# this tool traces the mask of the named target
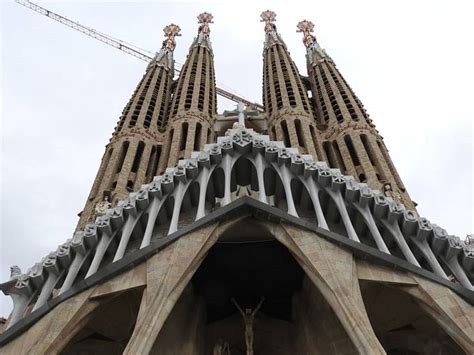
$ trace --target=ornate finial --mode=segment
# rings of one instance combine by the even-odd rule
[[[194,42],[192,47],[197,46],[204,46],[208,48],[208,49],[212,51],[211,43],[209,38],[210,30],[209,24],[213,22],[213,15],[207,12],[203,12],[197,16],[198,22],[200,25],[198,29],[198,35]]]
[[[208,24],[213,23],[213,15],[207,12],[203,12],[197,16],[198,22],[198,23],[202,25],[199,28],[199,32],[201,32],[205,34],[209,34],[210,33],[210,29],[208,25]]]
[[[297,32],[303,32],[303,42],[307,50],[307,59],[309,64],[313,66],[317,64],[326,60],[333,62],[331,58],[318,44],[315,36],[310,33],[314,31],[314,25],[311,21],[305,20],[301,20],[297,25]]]
[[[94,210],[96,216],[102,216],[106,214],[107,210],[111,207],[111,204],[108,200],[108,195],[107,197],[106,195],[104,200],[97,203]]]
[[[261,22],[265,22],[265,26],[264,28],[265,32],[265,36],[264,49],[265,50],[276,44],[282,45],[285,49],[286,47],[280,35],[277,32],[276,26],[274,22],[276,21],[276,13],[270,10],[267,10],[262,12],[260,16],[261,18]]]
[[[166,34],[164,35],[168,38],[163,42],[163,47],[167,49],[172,51],[175,49],[176,45],[175,37],[177,36],[181,36],[180,31],[181,33],[181,28],[177,25],[172,23],[164,27],[163,32]]]
[[[302,32],[304,36],[303,38],[303,42],[304,44],[307,48],[313,44],[316,40],[315,36],[311,35],[311,32],[315,31],[314,30],[314,25],[311,21],[305,20],[301,21],[297,24],[297,32]]]
[[[263,11],[260,16],[261,17],[261,21],[259,22],[265,22],[265,32],[275,31],[276,30],[276,26],[274,23],[276,20],[276,13],[270,10],[265,10],[267,11]]]

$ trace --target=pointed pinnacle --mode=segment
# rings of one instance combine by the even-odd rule
[[[269,23],[270,22],[275,22],[276,20],[276,14],[275,12],[270,10],[265,10],[267,11],[263,11],[260,16],[261,17],[261,21],[259,22],[265,22]]]
[[[213,15],[207,12],[203,12],[197,16],[198,22],[200,24],[206,24],[213,23]]]
[[[181,36],[180,32],[181,30],[179,26],[175,24],[172,23],[164,27],[163,31],[165,35],[165,37],[167,37],[163,42],[163,48],[167,48],[168,50],[172,51],[175,49],[176,45],[175,37],[177,36]]]
[[[314,31],[314,25],[311,21],[305,20],[301,20],[297,25],[297,32],[302,32],[303,34],[303,41],[304,45],[308,48],[309,47],[315,42],[316,42],[316,37],[310,33]]]

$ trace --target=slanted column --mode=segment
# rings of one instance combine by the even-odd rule
[[[361,165],[367,180],[367,182],[370,186],[374,186],[378,184],[379,180],[377,177],[376,172],[369,158],[368,153],[363,145],[359,134],[352,134],[352,140],[354,147],[357,152]]]
[[[336,143],[341,155],[342,160],[345,168],[345,174],[347,175],[351,175],[355,177],[357,177],[357,172],[346,144],[343,136],[340,136],[335,139],[336,140],[328,141],[329,144],[334,145],[334,141]]]
[[[386,354],[377,338],[370,323],[360,291],[355,260],[351,253],[325,240],[312,232],[304,231],[289,225],[283,224],[281,228],[275,229],[275,237],[290,250],[310,280],[318,289],[334,311],[353,344],[361,354]]]
[[[147,286],[144,291],[136,324],[132,335],[123,354],[149,354],[160,331],[174,306],[188,283],[211,247],[217,241],[219,234],[215,233],[216,223],[209,226],[195,231],[181,238],[146,261],[146,278]]]

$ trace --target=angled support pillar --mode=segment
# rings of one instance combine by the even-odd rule
[[[448,288],[428,280],[416,275],[412,275],[413,279],[418,283],[418,287],[412,287],[407,289],[401,288],[401,290],[410,294],[432,319],[436,321],[445,332],[468,354],[474,354],[474,308]]]
[[[206,255],[208,251],[218,239],[218,233],[216,233],[217,223],[196,231],[183,237],[146,261],[147,273],[147,286],[144,292],[135,328],[124,354],[149,354],[160,331],[181,294]]]
[[[359,287],[355,261],[351,253],[319,237],[314,233],[296,228],[282,223],[282,228],[275,229],[275,237],[291,251],[309,278],[315,285],[332,308],[358,351],[363,354],[386,354],[374,333],[365,309]]]

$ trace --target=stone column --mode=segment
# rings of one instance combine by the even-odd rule
[[[175,304],[186,286],[189,282],[210,248],[216,242],[218,235],[215,231],[217,224],[193,232],[183,237],[162,251],[146,261],[147,269],[147,287],[144,293],[134,332],[123,354],[148,354],[151,350],[159,333]]]

